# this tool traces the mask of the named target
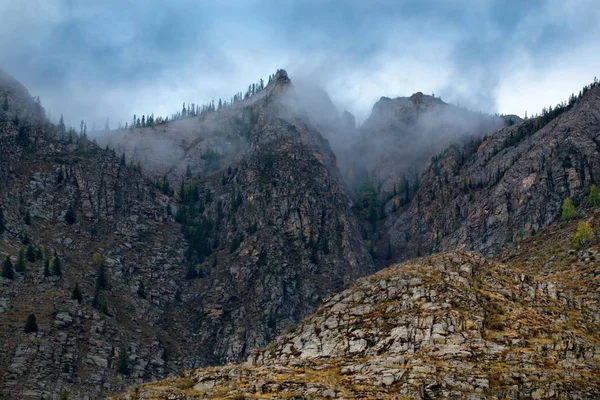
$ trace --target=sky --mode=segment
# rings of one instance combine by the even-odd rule
[[[293,81],[308,80],[325,88],[340,111],[349,110],[361,121],[368,117],[374,104],[381,97],[408,96],[417,91],[441,96],[443,100],[484,112],[522,115],[539,113],[544,106],[558,104],[600,74],[600,8],[595,0],[337,0],[237,0],[30,0],[24,1],[0,0],[0,66],[40,97],[44,107],[55,121],[63,113],[68,124],[78,126],[81,118],[100,127],[108,117],[112,126],[131,121],[133,114],[171,115],[185,102],[203,103],[220,97],[228,101],[234,93],[284,67]]]

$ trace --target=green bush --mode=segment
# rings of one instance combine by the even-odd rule
[[[588,199],[589,204],[594,207],[600,207],[600,191],[595,184],[593,184],[590,189],[590,191]]]
[[[578,223],[577,231],[573,234],[572,239],[573,244],[578,247],[583,247],[589,242],[590,242],[593,236],[593,231],[589,222],[585,221],[582,221]]]
[[[576,216],[577,214],[575,207],[571,198],[567,197],[563,202],[561,209],[561,218],[567,220],[565,219],[570,219]]]

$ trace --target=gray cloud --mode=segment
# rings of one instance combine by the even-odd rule
[[[510,113],[538,112],[543,106],[561,101],[572,91],[592,80],[600,61],[598,40],[600,11],[593,0],[507,1],[478,0],[376,1],[206,1],[180,0],[171,2],[133,0],[123,1],[31,0],[25,3],[2,0],[0,4],[0,15],[8,16],[0,26],[0,66],[23,82],[33,94],[40,95],[45,106],[55,118],[62,113],[73,126],[81,119],[100,125],[109,116],[113,125],[130,120],[133,113],[167,115],[178,109],[183,101],[204,102],[221,97],[225,99],[279,68],[286,68],[292,78],[309,79],[325,88],[340,109],[347,108],[361,120],[367,117],[374,102],[381,96],[396,97],[419,91],[441,95],[443,99],[482,111]]]

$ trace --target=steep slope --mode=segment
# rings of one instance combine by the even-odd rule
[[[269,87],[250,101],[205,117],[202,127],[212,120],[214,143],[228,143],[231,136],[241,144],[225,158],[221,169],[205,168],[203,141],[199,137],[184,156],[197,163],[190,175],[173,168],[169,176],[183,178],[173,194],[163,181],[159,189],[143,176],[138,165],[128,164],[119,156],[44,120],[43,111],[23,88],[10,78],[10,85],[0,86],[0,99],[8,100],[8,111],[0,110],[0,180],[3,184],[0,200],[5,231],[0,233],[0,256],[17,262],[19,250],[32,246],[31,262],[12,279],[0,279],[0,330],[2,351],[0,393],[27,399],[56,394],[64,388],[75,398],[97,398],[131,383],[162,377],[181,369],[244,358],[252,348],[265,344],[315,308],[324,297],[373,270],[372,261],[358,238],[358,230],[332,151],[316,129],[297,116],[293,88],[283,70]],[[25,333],[23,326],[29,314],[35,314],[39,325],[38,333]],[[165,166],[159,159],[147,173],[152,177]],[[105,269],[108,283],[100,283],[100,263]],[[61,274],[53,273],[56,257],[62,262]],[[83,293],[81,301],[72,298],[76,285]],[[132,132],[146,134],[150,128]]]
[[[347,285],[357,278],[373,270],[372,261],[361,243],[349,200],[341,184],[334,157],[326,142],[314,128],[297,117],[293,89],[286,74],[282,71],[276,75],[273,86],[267,88],[266,95],[242,110],[252,123],[247,127],[246,150],[225,169],[213,174],[199,175],[182,181],[179,192],[183,194],[176,218],[186,226],[186,234],[191,242],[188,258],[198,276],[198,297],[186,306],[187,314],[176,313],[173,319],[194,320],[197,336],[194,340],[204,358],[216,362],[236,360],[247,355],[251,348],[263,345],[312,310],[326,295]]]
[[[577,222],[568,222],[542,229],[536,236],[513,245],[501,256],[506,263],[487,259],[475,253],[463,252],[442,253],[393,266],[361,280],[351,287],[328,300],[310,317],[263,349],[252,354],[246,363],[186,372],[182,377],[144,385],[114,399],[287,398],[398,398],[424,399],[437,398],[546,398],[591,399],[600,396],[599,362],[600,354],[598,291],[600,287],[599,242],[596,235],[583,249],[574,248],[571,239]],[[587,216],[594,231],[600,229],[600,214],[594,213]]]
[[[400,208],[397,217],[392,209],[401,204],[399,196],[387,204],[391,217],[386,221],[388,234],[396,255],[404,259],[422,253],[463,247],[489,252],[516,238],[530,235],[541,227],[549,224],[559,218],[562,200],[569,196],[577,202],[583,201],[593,183],[598,181],[600,157],[598,143],[600,131],[600,88],[594,85],[574,105],[563,108],[564,112],[552,120],[552,114],[518,123],[494,133],[483,140],[451,147],[433,160],[421,180],[419,189],[407,208]]]
[[[6,98],[8,106],[1,110],[0,137],[0,203],[3,230],[0,234],[0,255],[3,263],[8,255],[17,266],[19,251],[28,250],[23,272],[17,271],[12,279],[0,278],[0,392],[9,398],[36,399],[66,390],[78,398],[96,398],[101,394],[144,379],[155,379],[179,368],[181,363],[167,362],[166,353],[177,353],[177,347],[169,344],[173,330],[161,325],[163,312],[173,304],[177,292],[185,289],[185,269],[182,262],[186,242],[167,211],[168,199],[160,195],[140,173],[122,166],[114,155],[55,127],[44,119],[42,110],[23,87],[3,78],[0,84],[0,98]],[[24,333],[24,323],[29,314],[34,314],[39,328],[37,332]],[[95,283],[103,263],[107,282],[97,289]],[[119,354],[129,354],[121,374],[117,373]],[[82,293],[79,301],[71,297],[76,284]],[[143,283],[145,292],[138,290]]]

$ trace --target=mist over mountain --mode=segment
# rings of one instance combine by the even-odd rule
[[[593,399],[600,397],[600,240],[600,86],[596,77],[599,9],[593,1],[528,3],[486,1],[430,2],[234,2],[220,3],[183,1],[170,3],[34,0],[25,4],[1,3],[0,46],[0,400],[313,398],[418,399],[446,398]]]

